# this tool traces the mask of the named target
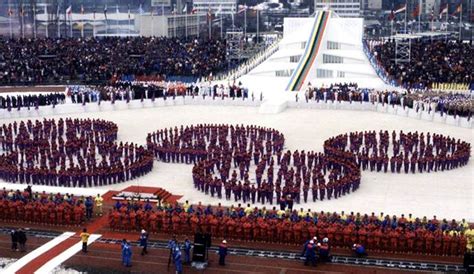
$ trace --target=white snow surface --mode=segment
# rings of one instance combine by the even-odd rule
[[[368,111],[301,109],[290,108],[279,114],[260,114],[257,107],[220,106],[195,106],[187,105],[117,111],[72,114],[66,117],[81,118],[100,118],[113,121],[119,125],[118,140],[144,144],[147,133],[166,127],[204,123],[252,124],[276,128],[285,135],[287,149],[294,150],[299,149],[321,151],[323,142],[330,137],[347,132],[365,130],[395,130],[429,132],[452,136],[474,144],[474,130],[387,114]],[[365,213],[406,214],[410,213],[419,217],[436,215],[438,219],[443,218],[474,221],[474,158],[468,165],[451,171],[417,174],[400,174],[368,172],[364,171],[360,188],[355,192],[337,199],[303,203],[294,208],[309,208],[313,211],[340,211]],[[220,202],[224,205],[237,204],[233,201],[227,201],[211,197],[194,189],[191,172],[192,166],[183,164],[167,164],[156,161],[152,172],[138,179],[124,183],[87,190],[88,194],[108,190],[120,190],[130,185],[151,186],[161,187],[177,195],[183,195],[182,202],[188,199],[190,203],[216,204]],[[54,191],[81,193],[80,189],[48,188]],[[19,188],[13,184],[0,183],[0,187]],[[4,119],[2,123],[9,123],[19,119]],[[42,191],[44,187],[34,186],[33,191]]]

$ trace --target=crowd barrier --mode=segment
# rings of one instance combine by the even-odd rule
[[[119,101],[112,102],[108,101],[102,101],[99,105],[98,103],[76,104],[68,103],[54,106],[44,106],[37,109],[12,109],[10,112],[6,109],[0,109],[0,119],[38,117],[54,115],[61,115],[77,113],[125,110],[129,109],[150,108],[171,106],[192,105],[225,106],[235,106],[258,107],[272,100],[261,99],[257,96],[246,98],[239,98],[203,96],[176,96],[178,97],[158,98],[154,100],[148,99],[143,100]],[[285,104],[285,108],[297,108],[316,109],[339,110],[372,111],[416,119],[440,123],[467,128],[474,128],[474,124],[470,118],[443,114],[442,116],[440,112],[430,111],[418,110],[405,106],[366,102],[330,101],[298,100],[290,100]]]

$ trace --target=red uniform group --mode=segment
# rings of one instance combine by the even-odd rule
[[[403,214],[400,218],[386,216],[364,215],[352,213],[348,215],[338,214],[289,211],[279,211],[274,207],[270,210],[254,208],[231,207],[231,208],[203,206],[177,205],[154,208],[149,204],[131,204],[127,202],[118,203],[108,217],[112,229],[133,231],[143,229],[153,233],[159,232],[188,235],[198,232],[205,233],[211,233],[213,237],[237,239],[238,240],[272,242],[299,245],[303,244],[306,240],[315,237],[321,238],[328,237],[333,246],[349,248],[355,243],[360,243],[372,250],[392,252],[403,252],[457,256],[464,254],[466,246],[466,238],[463,233],[467,226],[464,220],[462,222],[432,219],[406,218]]]
[[[4,189],[0,191],[0,220],[14,222],[18,221],[38,223],[54,225],[80,225],[86,221],[86,211],[85,198],[81,197],[75,197],[71,195],[51,194],[42,193],[42,194],[35,193],[31,194],[27,191],[8,191]]]

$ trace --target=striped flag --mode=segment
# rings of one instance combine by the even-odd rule
[[[404,5],[401,6],[396,10],[394,12],[395,15],[400,13],[405,12],[407,7],[405,3]]]
[[[453,14],[453,15],[460,14],[462,11],[462,3],[460,3],[456,8]]]
[[[239,7],[238,5],[239,9],[237,13],[238,14],[245,12],[248,8],[247,5],[239,5]]]
[[[439,18],[441,19],[443,14],[448,13],[448,4],[446,3],[444,4],[440,7]]]
[[[420,14],[420,5],[415,5],[414,9],[412,13],[412,16],[415,18],[419,16]]]
[[[72,6],[70,5],[66,10],[66,14],[69,16],[73,15],[72,14]]]

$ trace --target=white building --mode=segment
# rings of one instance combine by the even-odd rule
[[[284,18],[284,26],[283,39],[279,42],[277,51],[267,59],[238,80],[251,89],[265,92],[286,91],[304,91],[309,82],[314,87],[327,86],[334,83],[357,83],[359,87],[376,88],[383,88],[387,86],[378,76],[367,57],[362,44],[363,28],[363,18],[341,18],[332,12],[318,11],[314,18]]]
[[[323,0],[314,0],[314,5],[315,11],[329,9],[337,13],[341,17],[359,17],[361,13],[361,5],[360,0],[335,0],[331,1]]]
[[[155,16],[157,15],[152,16],[149,14],[143,14],[141,15],[136,15],[135,22],[135,28],[141,36],[155,36],[174,37],[197,36],[207,31],[207,14],[186,14]]]
[[[213,14],[217,14],[221,12],[228,15],[235,14],[237,11],[237,0],[194,0],[193,3],[193,7],[197,12],[198,13],[202,13],[207,14],[209,10],[210,8]]]

